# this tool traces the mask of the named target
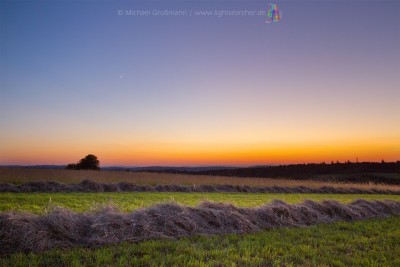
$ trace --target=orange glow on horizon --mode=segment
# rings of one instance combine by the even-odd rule
[[[123,166],[148,166],[152,165],[187,166],[214,165],[246,165],[269,164],[283,164],[338,161],[343,162],[348,160],[353,161],[382,161],[395,161],[400,160],[400,142],[394,143],[392,139],[385,142],[348,142],[344,142],[339,145],[327,143],[303,144],[243,144],[239,145],[227,144],[196,144],[178,143],[170,144],[166,143],[150,144],[132,144],[124,146],[112,145],[99,146],[92,144],[84,147],[78,146],[67,146],[56,149],[52,147],[38,149],[34,147],[30,149],[14,148],[0,155],[0,163],[4,165],[9,164],[20,164],[24,165],[39,164],[65,164],[75,162],[89,153],[95,154],[99,159],[102,166],[118,165]]]

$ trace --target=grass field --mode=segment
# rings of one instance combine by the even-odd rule
[[[308,199],[316,201],[328,200],[336,200],[342,202],[350,202],[357,199],[374,200],[380,200],[387,199],[400,201],[400,195],[342,194],[288,194],[284,193],[280,194],[250,193],[193,193],[171,192],[135,192],[131,193],[0,193],[0,211],[10,211],[10,210],[31,212],[37,214],[42,214],[50,205],[54,205],[68,208],[77,211],[84,211],[104,205],[112,204],[123,211],[131,211],[138,208],[147,207],[160,203],[169,202],[175,202],[186,205],[194,206],[203,201],[228,202],[243,207],[253,207],[260,206],[275,199],[283,200],[288,203],[298,203]]]
[[[130,182],[140,184],[147,184],[151,185],[164,184],[197,185],[212,185],[223,184],[236,185],[259,186],[277,186],[288,187],[303,186],[312,188],[316,188],[324,186],[328,186],[346,188],[352,188],[369,189],[373,188],[378,189],[400,190],[400,186],[393,185],[373,184],[346,183],[328,182],[305,180],[295,180],[280,178],[281,179],[261,178],[247,178],[216,176],[194,175],[135,172],[113,171],[68,170],[58,169],[43,169],[21,168],[6,168],[2,167],[0,170],[0,183],[11,183],[20,184],[35,181],[56,181],[69,184],[72,183],[79,183],[84,180],[89,179],[96,182],[108,183],[117,182]]]
[[[391,217],[386,219],[361,221],[350,223],[343,222],[299,228],[283,228],[264,231],[252,234],[240,235],[234,234],[208,237],[200,236],[176,240],[156,240],[133,244],[126,243],[119,245],[93,249],[81,248],[75,248],[68,250],[53,250],[38,254],[28,254],[16,253],[0,259],[0,266],[400,266],[400,217]]]
[[[396,256],[400,254],[400,217],[353,222],[343,222],[299,228],[283,228],[263,231],[252,234],[237,234],[214,236],[198,236],[176,240],[155,240],[138,243],[129,243],[92,249],[79,247],[64,250],[58,249],[36,254],[15,253],[0,259],[0,266],[400,266],[400,259]],[[344,194],[293,194],[283,193],[279,194],[259,193],[204,193],[156,192],[107,193],[0,193],[0,212],[18,211],[42,214],[54,206],[60,206],[79,212],[95,209],[105,205],[113,205],[124,211],[132,211],[139,208],[152,206],[159,203],[174,202],[185,205],[195,206],[203,201],[227,202],[242,207],[257,207],[276,199],[282,200],[288,203],[298,203],[308,199],[316,201],[335,200],[342,202],[350,202],[357,199],[376,200],[390,199],[400,202],[400,195]],[[56,181],[66,183],[78,183],[86,179],[101,182],[118,182],[125,181],[140,184],[181,184],[185,185],[216,184],[226,184],[256,186],[306,186],[312,188],[327,186],[348,188],[352,187],[366,189],[374,188],[381,189],[399,190],[400,186],[322,182],[299,180],[258,178],[244,178],[125,172],[103,171],[85,171],[0,168],[0,183],[15,183],[19,184],[34,181]]]

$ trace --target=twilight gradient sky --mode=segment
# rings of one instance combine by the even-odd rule
[[[354,160],[365,161],[400,161],[400,1],[275,1],[283,14],[282,21],[266,24],[266,16],[173,16],[140,16],[118,15],[118,10],[190,10],[194,11],[235,10],[267,10],[268,1],[189,1],[0,1],[1,31],[0,150],[0,164],[64,164],[77,161],[89,153],[97,155],[103,165],[241,165]]]

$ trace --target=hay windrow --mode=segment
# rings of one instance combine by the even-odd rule
[[[39,182],[31,182],[20,185],[6,183],[0,184],[0,192],[28,193],[33,192],[44,192],[48,193],[55,192],[235,192],[258,193],[291,193],[344,194],[385,194],[400,195],[400,190],[382,189],[376,189],[372,188],[368,189],[354,188],[344,188],[328,186],[324,186],[317,188],[313,188],[302,186],[289,187],[279,186],[257,186],[235,185],[204,185],[192,186],[167,184],[169,185],[140,185],[133,183],[126,182],[114,183],[100,183],[89,180],[85,180],[78,184],[65,184],[53,181]]]
[[[187,236],[232,233],[248,233],[270,228],[303,226],[340,221],[351,221],[400,215],[400,202],[387,200],[383,201],[374,201],[358,200],[348,204],[344,204],[334,201],[315,202],[308,200],[300,204],[291,205],[281,201],[276,200],[271,203],[257,208],[240,208],[233,205],[213,202],[204,202],[196,207],[189,207],[173,203],[161,204],[127,213],[121,212],[114,207],[108,206],[96,211],[81,213],[76,213],[64,208],[55,207],[46,214],[41,216],[25,213],[16,213],[10,212],[0,213],[0,250],[2,254],[8,254],[16,252],[39,252],[55,248],[66,248],[77,246],[94,247],[115,244],[126,241],[133,242],[162,238],[177,238]]]

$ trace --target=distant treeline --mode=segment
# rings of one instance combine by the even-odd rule
[[[295,179],[302,179],[325,180],[345,182],[369,182],[391,184],[400,184],[400,161],[395,162],[363,162],[359,163],[349,162],[341,163],[337,162],[316,164],[316,163],[273,166],[267,166],[240,168],[223,169],[199,171],[194,172],[190,171],[175,170],[155,171],[153,172],[173,173],[196,174],[221,176],[244,177],[277,178],[285,177]]]

